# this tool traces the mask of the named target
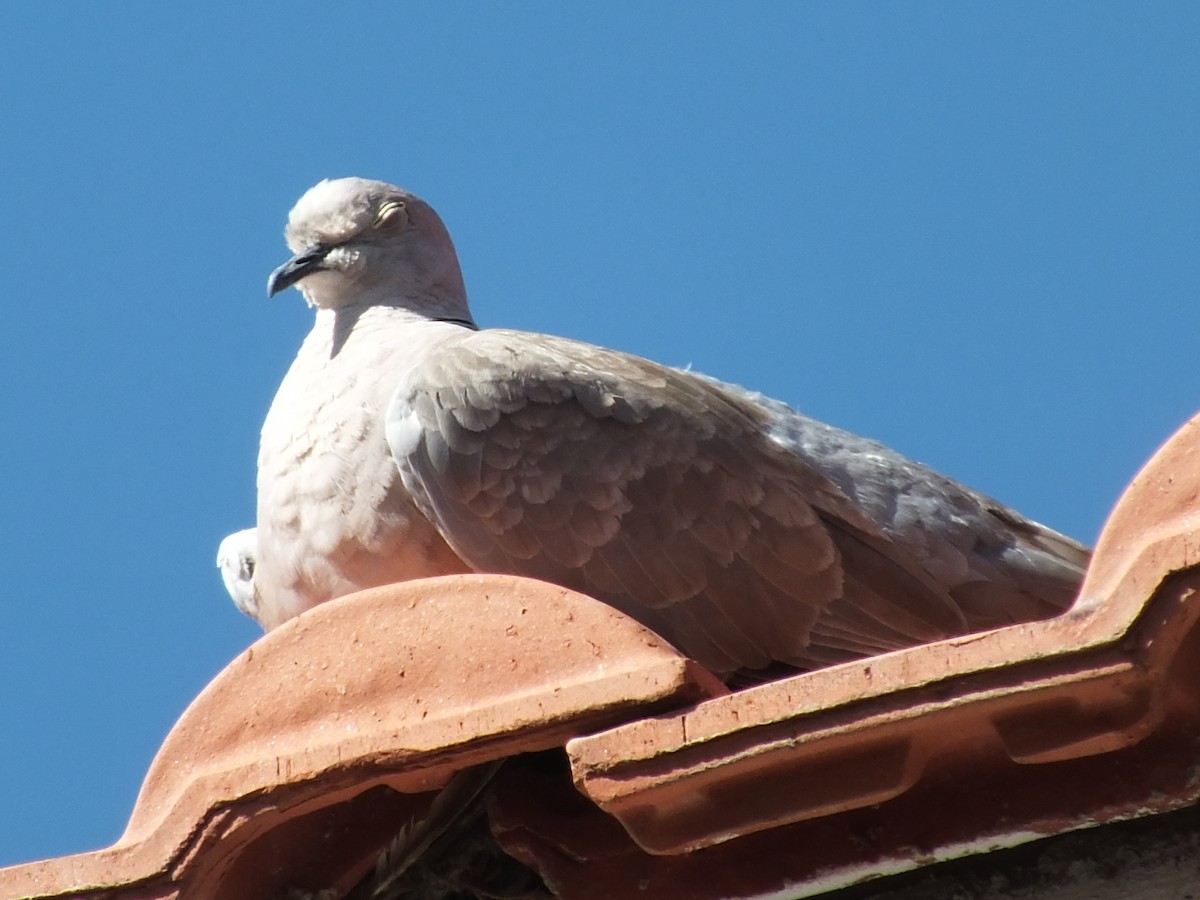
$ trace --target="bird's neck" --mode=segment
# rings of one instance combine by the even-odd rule
[[[368,309],[381,308],[396,310],[395,315],[407,321],[456,321],[475,327],[461,282],[455,290],[439,286],[429,290],[420,290],[409,287],[401,292],[386,284],[375,287],[358,287],[353,294],[326,292],[319,294],[306,294],[306,300],[320,311],[338,312],[359,317]]]
[[[407,335],[405,342],[415,340],[417,335],[440,333],[444,329],[477,328],[469,312],[449,312],[444,315],[416,311],[406,306],[392,305],[359,306],[355,305],[334,309],[318,308],[311,338],[315,345],[327,349],[319,351],[330,358],[336,357],[352,336],[374,333],[389,335]],[[402,331],[395,330],[398,325],[409,326]]]

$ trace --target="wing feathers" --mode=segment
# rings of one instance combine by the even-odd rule
[[[953,601],[894,546],[838,487],[768,437],[761,410],[701,378],[612,351],[560,339],[501,331],[482,331],[450,339],[402,379],[388,413],[388,434],[406,487],[456,552],[477,570],[508,571],[551,580],[591,593],[641,620],[714,671],[767,667],[772,661],[799,663],[869,653],[959,632],[963,622]]]

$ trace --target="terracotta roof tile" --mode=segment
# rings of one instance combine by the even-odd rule
[[[194,897],[246,897],[249,884],[262,889],[353,881],[401,826],[428,805],[429,796],[412,797],[442,786],[456,770],[489,760],[561,745],[569,738],[618,721],[725,692],[724,686],[641,626],[600,603],[556,586],[505,576],[458,576],[389,586],[326,604],[263,637],[228,666],[186,710],[153,761],[124,836],[109,849],[0,870],[0,897],[82,896],[99,887],[139,887],[127,896],[169,896],[182,885]],[[261,871],[262,856],[277,862]]]
[[[465,576],[392,586],[324,605],[260,640],[230,665],[192,704],[159,751],[122,840],[105,850],[0,870],[0,897],[80,896],[106,888],[120,898],[277,896],[284,887],[350,887],[401,826],[426,812],[434,791],[467,767],[514,755],[492,782],[486,806],[492,833],[509,854],[533,866],[560,898],[805,896],[900,870],[1085,826],[1189,805],[1200,796],[1200,569],[1196,569],[1200,511],[1200,422],[1192,421],[1155,456],[1119,502],[1102,536],[1079,603],[1056,619],[950,640],[731,693],[635,623],[593,600],[552,586],[500,576]]]

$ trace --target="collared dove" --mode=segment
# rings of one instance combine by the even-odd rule
[[[269,628],[327,599],[382,583],[465,571],[507,572],[555,582],[597,597],[639,620],[718,674],[782,664],[808,668],[959,634],[971,628],[1050,614],[1070,602],[1087,561],[1087,549],[877,444],[807,419],[776,400],[617,351],[541,334],[476,328],[452,242],[438,215],[418,197],[385,183],[349,178],[321,182],[301,197],[290,215],[285,237],[295,255],[269,276],[269,295],[296,284],[316,313],[316,322],[280,387],[262,429],[258,485],[258,619]]]
[[[223,582],[236,607],[247,616],[258,620],[259,605],[254,576],[257,560],[257,528],[247,528],[229,535],[220,542],[215,560]]]

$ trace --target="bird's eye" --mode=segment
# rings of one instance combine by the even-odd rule
[[[405,202],[398,200],[390,200],[381,205],[371,226],[378,231],[394,232],[402,230],[408,222],[408,216]]]

